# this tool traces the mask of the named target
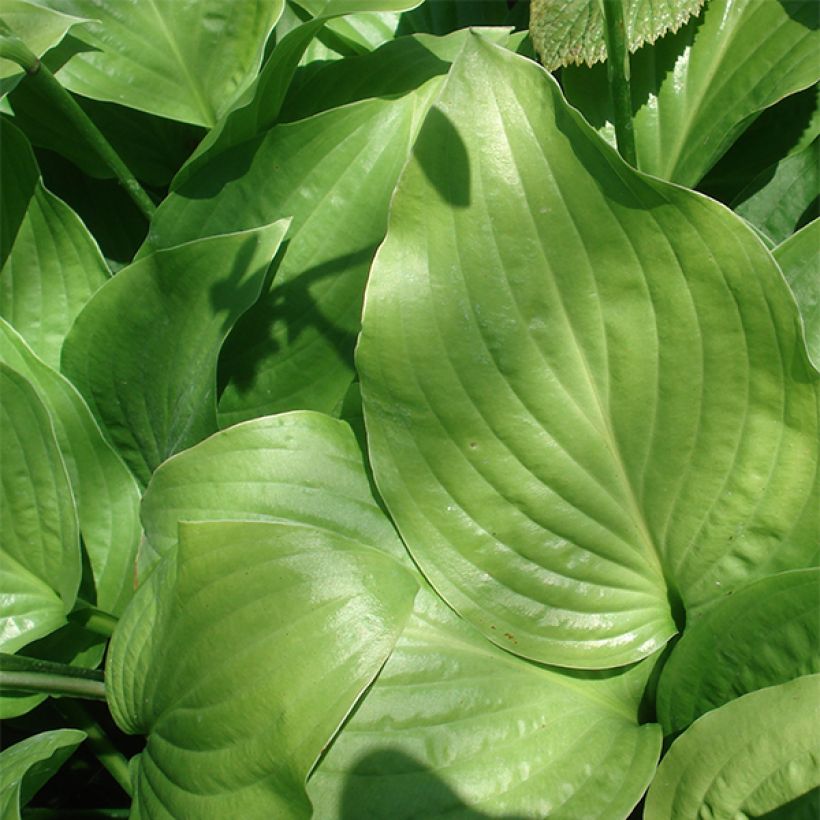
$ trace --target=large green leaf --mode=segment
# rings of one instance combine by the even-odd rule
[[[163,561],[136,595],[112,640],[106,674],[109,703],[117,723],[127,732],[149,734],[135,774],[135,817],[245,817],[308,818],[311,807],[304,790],[307,775],[349,711],[386,660],[411,610],[415,586],[414,577],[385,553],[306,525],[265,522],[216,522],[181,525],[179,551]]]
[[[798,303],[803,320],[809,355],[816,368],[820,371],[820,281],[818,257],[818,247],[820,247],[820,220],[816,219],[774,249],[773,253],[785,276]]]
[[[589,65],[606,59],[603,10],[600,0],[532,0],[530,7],[530,30],[534,46],[546,68],[551,70],[574,63],[584,62]],[[651,43],[669,32],[675,32],[691,17],[699,13],[706,0],[624,0],[624,19],[628,49],[632,52],[645,43]]]
[[[400,560],[407,555],[398,536],[373,499],[355,437],[346,423],[314,412],[302,411],[254,420],[232,427],[169,460],[156,471],[144,495],[142,513],[147,539],[140,561],[142,570],[147,570],[159,556],[167,554],[176,542],[178,521],[237,520],[278,520],[304,523],[385,551]]]
[[[85,19],[64,14],[60,9],[44,8],[37,4],[37,0],[4,0],[0,9],[0,39],[9,36],[17,37],[36,57],[40,57],[53,47],[58,44],[72,27],[87,22]],[[16,63],[9,60],[0,58],[0,98],[18,85],[25,75],[24,70]]]
[[[690,22],[681,31],[637,52],[632,58],[632,94],[639,169],[689,187],[695,185],[730,146],[755,115],[787,95],[810,86],[820,78],[816,56],[820,43],[818,32],[818,5],[812,0],[711,0],[700,20]],[[590,68],[571,68],[563,71],[562,80],[567,97],[596,128],[602,128],[614,143],[605,66]]]
[[[266,39],[282,12],[284,0],[200,0],[182,3],[177,0],[143,0],[127,3],[90,0],[37,0],[40,4],[94,20],[73,33],[89,47],[76,54],[58,73],[59,80],[71,91],[96,99],[114,102],[168,118],[211,127],[253,79],[260,66]]]
[[[0,157],[3,186],[0,202],[3,210],[19,215],[9,227],[13,231],[0,262],[0,314],[20,332],[41,358],[54,367],[59,366],[60,352],[64,339],[76,317],[95,291],[110,277],[110,272],[95,241],[74,211],[44,187],[31,147],[20,131],[4,119],[0,118],[0,140],[3,146]]]
[[[667,733],[678,733],[703,714],[751,691],[788,681],[801,675],[820,673],[820,569],[807,569],[783,573],[765,578],[748,585],[710,609],[686,631],[683,638],[675,647],[661,675],[657,697],[658,717]]]
[[[755,226],[773,244],[782,243],[794,232],[804,213],[814,206],[815,212],[820,194],[820,139],[816,139],[809,147],[784,158],[751,183],[749,187],[740,192],[732,204],[733,210]]]
[[[84,732],[72,729],[59,729],[34,735],[0,752],[0,816],[5,820],[20,820],[20,809],[60,767],[86,737]]]
[[[633,172],[565,103],[556,84],[543,68],[475,37],[456,62],[438,101],[428,115],[393,200],[389,230],[370,273],[357,360],[376,483],[409,550],[441,595],[492,640],[524,656],[563,666],[604,667],[628,663],[655,652],[676,630],[669,601],[693,610],[756,576],[815,563],[817,550],[818,381],[805,356],[793,300],[771,256],[742,221],[712,200]]]
[[[103,435],[86,404],[70,382],[39,359],[8,324],[0,319],[0,360],[27,378],[48,410],[55,430],[57,442],[66,466],[76,500],[80,529],[94,579],[94,603],[106,611],[119,615],[132,595],[136,554],[141,534],[139,519],[140,492],[136,481]]]
[[[308,790],[318,818],[417,818],[498,816],[513,817],[578,817],[614,820],[628,816],[654,774],[662,735],[656,725],[638,726],[637,705],[646,676],[644,668],[636,668],[611,678],[558,673],[529,663],[488,644],[482,636],[452,613],[432,592],[422,588],[417,597],[414,612],[385,667],[312,776]]]
[[[76,321],[63,347],[62,367],[76,385],[131,469],[146,484],[153,470],[170,455],[193,444],[216,430],[216,361],[222,343],[239,316],[258,299],[267,271],[289,225],[286,219],[255,229],[191,242],[152,254],[124,269],[96,293]]]
[[[820,693],[820,675],[810,675],[748,694],[704,715],[676,740],[662,762],[647,797],[644,816],[648,820],[688,820],[695,817],[725,818],[760,817],[820,786],[820,768],[817,764],[817,750],[820,745],[820,723],[817,719],[817,704]]]
[[[221,153],[164,201],[153,220],[149,239],[153,247],[164,247],[201,236],[252,227],[287,215],[294,218],[272,287],[237,326],[224,351],[220,367],[229,381],[220,400],[220,420],[223,426],[264,414],[303,408],[333,412],[353,378],[352,351],[358,329],[364,283],[375,249],[385,233],[389,200],[407,155],[425,96],[408,95],[396,101],[373,100],[334,110],[298,123],[278,126],[254,139]]]
[[[70,483],[48,413],[31,384],[22,376],[4,364],[0,364],[0,464],[2,491],[0,498],[0,560],[3,578],[2,608],[0,612],[0,649],[9,653],[53,631],[65,622],[65,615],[73,606],[79,585],[81,568],[78,524]]]

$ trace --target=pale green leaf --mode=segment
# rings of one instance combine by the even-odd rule
[[[176,0],[147,0],[99,3],[94,0],[38,0],[42,4],[94,20],[74,33],[89,47],[71,58],[57,74],[61,83],[73,92],[96,99],[114,102],[171,119],[210,127],[229,109],[233,101],[255,77],[261,63],[266,39],[282,12],[285,0],[198,0],[191,2]]]
[[[820,220],[816,219],[810,223],[776,248],[773,253],[787,280],[797,301],[803,320],[809,356],[816,368],[820,371]]]
[[[306,525],[263,522],[214,522],[181,525],[179,550],[164,560],[136,595],[112,641],[105,677],[111,711],[124,731],[149,735],[135,774],[136,803],[133,817],[244,817],[309,818],[311,813],[304,786],[308,773],[348,713],[387,658],[411,610],[416,585],[411,574],[384,553]]]
[[[600,0],[532,0],[530,7],[530,31],[534,46],[544,66],[549,70],[572,64],[585,63],[589,65],[606,59],[603,12]],[[628,49],[634,51],[645,43],[651,43],[669,32],[676,32],[690,17],[698,15],[706,0],[617,0],[624,3],[624,19]]]
[[[676,630],[670,601],[692,611],[755,577],[815,564],[818,544],[818,380],[805,356],[794,302],[773,259],[742,221],[714,201],[634,172],[565,103],[554,80],[539,66],[474,37],[456,63],[424,125],[392,203],[390,227],[370,273],[357,361],[373,469],[379,490],[412,556],[443,598],[494,642],[527,657],[562,666],[597,668],[626,664],[655,652]]]
[[[625,678],[637,679],[639,693],[646,676],[644,669],[635,668],[611,678],[560,673],[531,664],[488,644],[482,636],[452,613],[433,593],[423,588],[417,596],[414,612],[385,667],[312,776],[307,789],[317,818],[418,818],[498,816],[521,818],[561,817],[614,819],[627,817],[651,780],[660,751],[661,733],[656,725],[638,726],[636,700],[628,694]]]
[[[0,320],[0,359],[28,379],[49,411],[55,430],[57,442],[64,460],[76,499],[80,530],[93,573],[95,605],[108,612],[119,615],[133,593],[136,553],[141,533],[139,518],[140,491],[136,481],[103,435],[86,404],[70,382],[35,356],[22,339],[8,324]]]
[[[635,134],[639,169],[686,186],[694,186],[734,142],[752,118],[787,95],[813,85],[820,77],[820,69],[816,57],[820,44],[817,2],[810,0],[710,0],[701,19],[688,24],[680,31],[632,55],[632,92]],[[569,68],[561,76],[567,99],[614,142],[605,66]]]
[[[816,211],[820,190],[820,138],[802,151],[786,156],[773,167],[765,171],[745,189],[740,192],[732,204],[733,210],[752,224],[774,244],[782,243],[793,233],[804,213],[814,205]]]
[[[76,321],[63,347],[63,370],[76,385],[124,459],[139,479],[146,484],[153,470],[171,454],[192,445],[216,430],[216,361],[223,342],[233,324],[258,298],[269,266],[288,228],[287,219],[255,229],[191,242],[152,254],[125,268],[96,293]]]
[[[303,523],[387,552],[402,561],[407,553],[390,524],[373,499],[357,442],[347,423],[314,412],[304,411],[256,419],[227,429],[167,461],[155,473],[145,493],[141,512],[148,542],[141,554],[141,577],[158,557],[169,553],[176,542],[178,521],[237,520],[277,520]]]
[[[61,41],[68,31],[77,25],[88,22],[81,16],[73,16],[63,13],[61,9],[44,8],[34,0],[1,0],[0,5],[0,36],[10,34],[20,39],[36,57],[41,57],[50,49]],[[17,86],[26,73],[17,63],[0,58],[0,98]]]
[[[660,679],[657,698],[658,717],[666,733],[678,733],[703,714],[749,692],[820,671],[820,568],[787,572],[764,578],[746,586],[708,610],[686,631],[665,665]]]
[[[0,649],[9,653],[53,631],[65,622],[65,615],[73,606],[79,585],[81,569],[78,523],[70,483],[47,410],[28,381],[5,364],[0,364],[0,464],[2,491],[0,498],[0,564],[3,580],[2,608],[0,612]]]
[[[40,357],[53,367],[58,367],[63,341],[76,317],[95,291],[110,277],[110,272],[95,241],[75,212],[45,188],[31,148],[22,133],[5,119],[0,119],[0,159],[3,184],[0,207],[18,216],[0,265],[0,313],[26,340]],[[5,185],[10,177],[14,184]]]
[[[301,408],[333,412],[353,379],[352,353],[359,322],[364,281],[376,247],[385,233],[389,200],[409,151],[422,100],[411,94],[395,101],[373,100],[334,110],[307,120],[278,127],[218,155],[164,201],[152,222],[149,240],[152,247],[163,247],[198,237],[252,227],[281,217],[293,216],[292,226],[271,288],[233,331],[219,364],[228,384],[220,399],[220,422],[223,426],[266,414]]]
[[[662,762],[647,796],[644,817],[648,820],[690,820],[697,817],[731,820],[744,817],[763,817],[820,785],[820,769],[817,759],[820,742],[820,722],[817,718],[817,705],[820,694],[820,675],[810,675],[748,694],[704,715],[676,740]]]
[[[60,729],[37,734],[3,750],[0,754],[0,816],[5,820],[20,820],[20,810],[31,798],[56,772],[86,737],[84,732],[72,729]]]

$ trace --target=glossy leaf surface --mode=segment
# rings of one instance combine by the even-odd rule
[[[160,565],[137,594],[113,637],[105,677],[112,713],[124,731],[149,734],[137,767],[134,817],[175,816],[308,818],[311,807],[304,790],[307,774],[352,707],[387,658],[409,614],[415,590],[413,577],[384,553],[309,526],[266,522],[217,522],[181,525],[179,550]]]
[[[60,729],[37,734],[3,750],[0,754],[0,816],[5,820],[20,820],[20,809],[59,768],[85,738],[85,733],[74,729]]]
[[[819,77],[816,55],[819,45],[817,4],[812,0],[710,0],[701,19],[688,24],[680,31],[632,55],[632,92],[638,167],[648,173],[688,186],[695,185],[732,144],[754,115],[787,95],[816,83]],[[564,71],[562,81],[569,102],[580,109],[595,127],[604,129],[614,144],[608,100],[605,66],[574,68]]]
[[[136,553],[141,534],[139,519],[140,491],[135,479],[103,435],[97,423],[81,396],[67,379],[40,360],[8,324],[0,320],[0,360],[27,378],[48,410],[76,500],[80,531],[93,573],[95,597],[92,603],[117,616],[132,595]]]
[[[3,579],[2,610],[0,614],[0,650],[10,653],[61,626],[74,603],[80,579],[80,550],[78,524],[70,483],[47,411],[29,382],[5,364],[0,364],[0,408],[2,491],[0,498],[0,532],[2,536],[0,555]]]
[[[58,73],[58,79],[71,91],[94,99],[110,101],[168,118],[211,127],[254,77],[261,63],[265,41],[282,12],[285,0],[197,0],[193,3],[174,0],[142,0],[101,4],[92,0],[40,0],[41,4],[94,20],[74,33],[89,47],[71,58]]]
[[[0,122],[0,139],[3,147],[0,157],[3,186],[0,203],[12,222],[3,224],[8,230],[0,264],[0,315],[18,330],[41,358],[53,367],[58,367],[63,341],[76,317],[95,291],[110,277],[110,272],[94,239],[75,212],[45,188],[30,145],[20,131],[3,118]]]
[[[518,654],[554,664],[590,669],[622,665],[654,653],[675,631],[668,600],[677,596],[690,611],[756,576],[814,563],[817,549],[817,380],[805,356],[794,303],[772,258],[743,223],[715,202],[633,172],[566,106],[551,76],[530,62],[475,38],[464,50],[426,121],[393,201],[390,228],[371,270],[357,359],[375,481],[410,551],[441,596],[492,639]]]
[[[141,511],[147,539],[141,559],[141,576],[159,557],[168,553],[176,542],[178,521],[236,520],[266,520],[299,522],[366,545],[406,560],[406,551],[386,517],[374,502],[356,439],[347,424],[318,413],[304,411],[257,419],[229,428],[169,460],[156,471],[146,491]]]
[[[160,251],[125,268],[98,291],[75,322],[63,349],[62,368],[80,391],[136,476],[146,484],[153,470],[170,455],[193,444],[216,430],[216,358],[232,324],[258,299],[269,266],[289,225],[285,219],[261,228],[197,241]]]
[[[164,201],[151,225],[150,246],[163,247],[203,236],[248,228],[290,215],[294,220],[271,288],[234,331],[219,363],[228,383],[220,399],[220,422],[223,426],[259,416],[298,408],[333,412],[353,378],[352,351],[359,324],[364,283],[375,249],[385,233],[389,200],[409,150],[421,102],[412,94],[395,101],[373,100],[334,110],[302,122],[278,126],[254,139],[223,152],[212,165],[208,163]]]
[[[787,682],[797,677],[820,672],[820,569],[807,569],[783,573],[761,579],[743,588],[710,609],[688,629],[674,649],[661,674],[657,699],[658,717],[666,733],[678,733],[703,714],[735,698],[764,687]]]
[[[817,750],[820,745],[820,724],[817,720],[817,701],[820,694],[820,675],[811,675],[745,695],[703,716],[678,738],[662,761],[647,797],[644,817],[648,820],[687,820],[694,817],[732,818],[765,816],[820,785],[820,770],[817,765]]]
[[[787,280],[798,303],[803,320],[809,355],[816,368],[820,371],[820,263],[818,259],[818,248],[820,248],[820,220],[816,219],[776,248],[773,253]]]
[[[531,0],[530,30],[534,45],[544,66],[549,70],[575,63],[592,64],[606,59],[603,10],[598,0]],[[632,52],[645,43],[651,43],[669,32],[677,31],[691,16],[699,14],[705,0],[624,0],[624,20],[628,47]]]
[[[414,611],[387,664],[312,776],[308,790],[318,818],[427,818],[450,817],[546,817],[625,818],[641,796],[653,774],[660,750],[660,731],[656,725],[638,726],[637,703],[647,673],[638,667],[610,678],[560,673],[528,663],[493,646],[443,604],[433,592],[423,588],[417,596]]]

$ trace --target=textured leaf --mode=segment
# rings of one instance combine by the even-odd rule
[[[820,371],[820,261],[817,256],[820,246],[820,220],[816,219],[776,248],[773,253],[787,280],[798,303],[803,320],[809,356],[816,368]]]
[[[43,8],[34,0],[30,3],[26,0],[4,0],[0,9],[0,37],[10,34],[22,41],[35,56],[40,57],[61,41],[68,31],[78,24],[86,23],[85,19],[64,14],[58,9]],[[24,78],[24,71],[17,63],[0,58],[0,98],[12,90]]]
[[[393,200],[390,227],[370,273],[357,359],[370,451],[377,485],[408,548],[439,594],[492,640],[526,657],[564,666],[596,668],[626,664],[656,651],[675,631],[669,599],[692,611],[757,576],[815,564],[818,539],[818,383],[805,356],[794,303],[770,254],[738,218],[713,201],[633,172],[566,104],[551,76],[531,62],[475,38],[456,62],[438,101],[428,115]]]
[[[218,156],[164,201],[152,222],[150,240],[153,247],[164,247],[197,237],[252,227],[280,217],[293,216],[287,244],[270,290],[238,325],[227,345],[219,366],[228,383],[220,399],[220,421],[223,426],[265,414],[301,408],[332,412],[340,402],[353,377],[352,353],[359,322],[364,281],[374,253],[385,232],[389,200],[409,150],[422,101],[411,94],[397,101],[371,100],[297,123],[277,127]]]
[[[688,186],[695,185],[732,144],[754,116],[787,95],[815,84],[820,76],[816,56],[820,41],[818,33],[818,4],[812,0],[710,0],[701,21],[693,21],[677,33],[637,52],[632,58],[632,93],[638,168],[656,176]],[[614,144],[605,66],[571,69],[562,72],[562,83],[569,102],[580,109],[594,127],[603,129]]]
[[[804,213],[814,204],[815,211],[820,193],[820,140],[815,140],[808,148],[784,158],[760,177],[751,183],[750,187],[741,191],[732,206],[737,213],[751,223],[775,244],[785,241],[794,231]]]
[[[132,595],[136,554],[141,534],[139,519],[140,490],[135,480],[103,435],[86,404],[70,382],[35,356],[22,339],[8,324],[0,320],[0,360],[16,370],[29,381],[48,410],[76,499],[80,530],[93,573],[94,585],[94,604],[108,612],[118,615]]]
[[[416,585],[411,575],[385,554],[329,532],[304,525],[263,522],[216,522],[180,525],[180,549],[161,564],[135,596],[112,641],[106,673],[111,712],[124,731],[149,734],[136,771],[136,817],[310,817],[310,805],[305,792],[306,776],[346,715],[387,658],[409,614]]]
[[[318,818],[429,818],[462,816],[625,818],[641,796],[653,774],[660,750],[660,732],[657,726],[638,726],[636,714],[645,673],[641,667],[610,678],[563,674],[530,664],[488,644],[483,637],[453,614],[433,593],[423,589],[417,596],[414,612],[383,671],[312,776],[308,790]]]
[[[599,0],[531,0],[530,31],[534,46],[544,66],[549,70],[572,64],[585,63],[589,65],[606,59],[603,12]],[[632,52],[645,43],[651,43],[669,32],[675,32],[691,17],[698,14],[706,0],[625,0],[624,19],[628,48]]]
[[[5,364],[0,364],[0,408],[2,491],[0,498],[0,562],[3,578],[2,609],[0,613],[0,649],[11,654],[24,645],[53,631],[65,622],[65,615],[73,606],[79,585],[81,568],[78,525],[71,488],[47,410],[28,381]]]
[[[216,360],[223,341],[238,317],[257,300],[268,268],[287,229],[287,219],[256,229],[192,242],[155,253],[122,270],[94,295],[72,328],[63,349],[63,369],[79,389],[126,462],[145,484],[153,471],[166,457],[199,441],[216,430]]]
[[[21,806],[26,804],[41,786],[50,779],[86,737],[84,732],[72,729],[59,729],[37,734],[3,750],[0,754],[0,816],[5,820],[19,820]]]
[[[807,569],[783,573],[765,578],[748,585],[710,609],[686,631],[683,638],[675,647],[661,675],[657,699],[658,717],[666,733],[678,733],[703,714],[749,692],[820,671],[820,569]]]
[[[703,716],[678,738],[662,761],[647,797],[644,817],[648,820],[688,820],[695,817],[730,818],[763,816],[820,785],[820,769],[817,765],[817,750],[820,745],[820,723],[817,719],[817,702],[820,695],[820,675],[811,675],[745,695]]]
[[[407,555],[394,529],[373,500],[357,442],[347,424],[317,413],[303,411],[253,420],[225,430],[169,460],[156,471],[143,497],[142,516],[148,541],[141,559],[142,576],[156,558],[170,552],[177,539],[178,521],[235,520],[266,520],[300,522],[321,530],[326,530],[388,553],[401,560]]]
[[[74,211],[44,187],[31,147],[19,130],[4,119],[0,119],[2,193],[1,208],[19,215],[0,267],[0,315],[7,319],[48,364],[58,368],[63,341],[76,317],[95,291],[110,277],[110,272],[95,241]],[[14,181],[8,187],[5,182],[9,177]]]
[[[42,4],[94,20],[74,33],[89,47],[74,56],[58,73],[58,78],[69,90],[94,99],[110,101],[168,118],[211,127],[256,75],[262,60],[264,45],[284,6],[284,0],[200,0],[184,3],[174,0],[130,0],[126,2],[100,3],[93,0],[38,0]]]

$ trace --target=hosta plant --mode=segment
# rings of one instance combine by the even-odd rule
[[[2,413],[2,594],[0,598],[0,791],[3,817],[338,818],[815,818],[820,808],[820,340],[818,233],[818,6],[811,0],[352,0],[4,0],[0,6],[0,227],[0,409]]]

